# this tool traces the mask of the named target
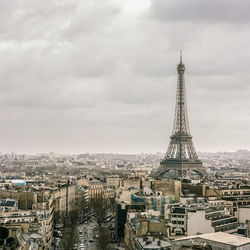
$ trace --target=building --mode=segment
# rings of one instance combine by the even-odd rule
[[[15,204],[15,209],[10,210],[1,210],[0,215],[0,219],[3,225],[4,225],[10,230],[13,235],[13,237],[17,238],[17,233],[25,230],[31,232],[36,231],[43,232],[40,234],[42,239],[44,249],[50,249],[52,242],[52,232],[54,213],[55,205],[55,201],[50,189],[46,187],[40,189],[33,186],[29,187],[21,187],[21,191],[18,187],[14,187],[10,190],[0,190],[0,195],[13,204]],[[24,241],[29,241],[29,237],[25,240]],[[14,201],[17,199],[18,203]],[[20,235],[20,242],[22,237]]]
[[[63,184],[57,187],[51,192],[55,203],[55,216],[60,218],[65,216],[69,214],[69,212],[73,211],[75,207],[76,191],[76,186],[74,185],[69,185],[66,183]]]
[[[226,233],[222,232],[218,232],[216,233],[204,234],[193,236],[183,238],[176,240],[175,239],[172,243],[171,249],[175,250],[188,249],[196,249],[229,250],[250,250],[250,239],[248,238],[243,237]]]
[[[171,244],[170,242],[166,240],[162,240],[152,236],[139,236],[141,237],[136,237],[134,240],[135,244],[134,245],[134,249],[137,250],[146,250],[150,249],[157,250],[170,250],[171,248]]]
[[[120,238],[124,237],[124,231],[127,215],[128,210],[140,211],[149,210],[158,211],[163,217],[170,203],[171,204],[176,201],[176,196],[179,200],[180,192],[181,188],[180,181],[165,181],[161,180],[155,181],[150,181],[150,185],[152,189],[147,186],[144,187],[142,181],[138,180],[139,185],[135,187],[131,187],[127,188],[126,187],[122,187],[116,190],[117,195],[116,200],[116,214],[115,223],[116,237]]]
[[[35,221],[36,216],[34,211],[30,210],[18,210],[17,208],[17,210],[5,212],[0,212],[0,223],[1,225],[5,225],[8,227],[19,227],[24,230],[29,228],[29,223],[31,223]]]
[[[141,191],[133,194],[131,194],[131,199],[132,203],[144,203],[147,211],[148,210],[159,211],[162,216],[166,215],[165,214],[166,209],[169,205],[169,204],[173,203],[173,198],[170,194],[170,196],[163,196],[161,192],[157,192],[156,194],[149,188],[148,187],[144,187]]]
[[[238,208],[238,215],[239,223],[245,223],[249,221],[250,223],[250,205],[246,206],[242,206]]]
[[[18,208],[18,201],[14,199],[0,199],[0,212],[3,211],[7,211],[5,212],[10,211],[17,210]]]
[[[150,188],[154,191],[153,192],[157,194],[159,192],[164,196],[172,197],[172,200],[175,201],[179,201],[180,195],[181,195],[182,187],[181,181],[175,180],[153,180],[152,179]]]
[[[107,176],[106,178],[106,182],[107,186],[117,188],[120,186],[120,177],[117,175],[110,175],[112,176]]]
[[[132,187],[132,188],[125,189],[127,188],[120,188],[117,192],[117,196],[115,202],[115,232],[116,238],[122,238],[124,237],[124,233],[125,225],[127,217],[127,213],[129,210],[140,211],[145,211],[146,205],[145,207],[145,203],[141,202],[135,203],[132,202],[131,195],[139,191],[140,190]]]
[[[209,197],[217,197],[217,199],[228,201],[231,201],[233,204],[233,211],[237,216],[237,213],[238,207],[242,206],[246,206],[250,205],[250,187],[248,186],[231,187],[228,185],[227,185],[223,187],[221,186],[217,188],[210,188],[208,187],[205,189],[204,196]]]
[[[126,249],[130,250],[137,249],[150,249],[150,245],[155,247],[160,246],[161,240],[165,241],[168,239],[169,231],[169,227],[165,221],[164,217],[160,216],[160,214],[153,211],[149,211],[141,213],[137,212],[127,212],[127,218],[125,228],[125,235],[124,240]],[[165,246],[169,248],[170,244],[164,242]],[[154,236],[150,238],[146,236]],[[163,247],[163,241],[161,245]]]
[[[220,231],[229,233],[236,232],[239,223],[236,217],[230,214],[228,210],[221,208],[210,208],[205,204],[193,204],[191,205],[181,205],[173,206],[167,213],[167,214],[171,228],[170,232],[171,236],[179,236],[186,235],[188,236],[205,233],[220,232]]]

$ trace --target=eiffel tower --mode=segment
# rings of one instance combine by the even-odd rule
[[[157,172],[157,176],[160,178],[171,173],[172,178],[181,178],[189,176],[191,172],[195,172],[202,176],[206,175],[202,167],[202,163],[199,159],[195,149],[189,127],[187,108],[186,100],[185,83],[184,78],[185,66],[182,62],[182,54],[180,51],[180,62],[177,67],[178,76],[175,112],[174,124],[172,134],[170,138],[170,142],[164,159],[160,162],[160,167]]]

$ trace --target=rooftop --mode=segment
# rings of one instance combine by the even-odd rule
[[[229,245],[236,246],[240,246],[248,244],[250,245],[250,238],[243,237],[222,232],[215,232],[217,233],[213,233],[198,235],[187,237],[185,237],[174,241],[179,241],[191,239],[199,238],[208,240],[218,242]]]
[[[168,242],[163,240],[158,240],[160,239],[156,238],[150,236],[142,237],[144,236],[140,237],[139,237],[134,240],[137,240],[141,246],[143,246],[144,249],[159,249],[164,247],[164,248],[172,246],[170,245],[172,244]]]
[[[14,207],[15,206],[17,201],[13,199],[1,199],[0,202],[0,206],[9,207]]]

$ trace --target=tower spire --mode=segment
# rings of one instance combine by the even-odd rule
[[[180,64],[182,64],[182,50],[180,50]]]

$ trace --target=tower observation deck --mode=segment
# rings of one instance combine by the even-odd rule
[[[185,83],[184,76],[185,70],[185,66],[182,61],[182,54],[180,54],[180,62],[177,67],[178,76],[177,85],[176,101],[175,112],[174,124],[172,134],[170,138],[170,142],[165,156],[163,160],[161,161],[159,170],[157,172],[157,176],[160,178],[171,173],[171,176],[175,178],[180,178],[188,176],[191,172],[195,172],[200,175],[204,175],[205,171],[202,167],[202,163],[199,159],[195,149],[189,127],[187,108],[186,98]]]

